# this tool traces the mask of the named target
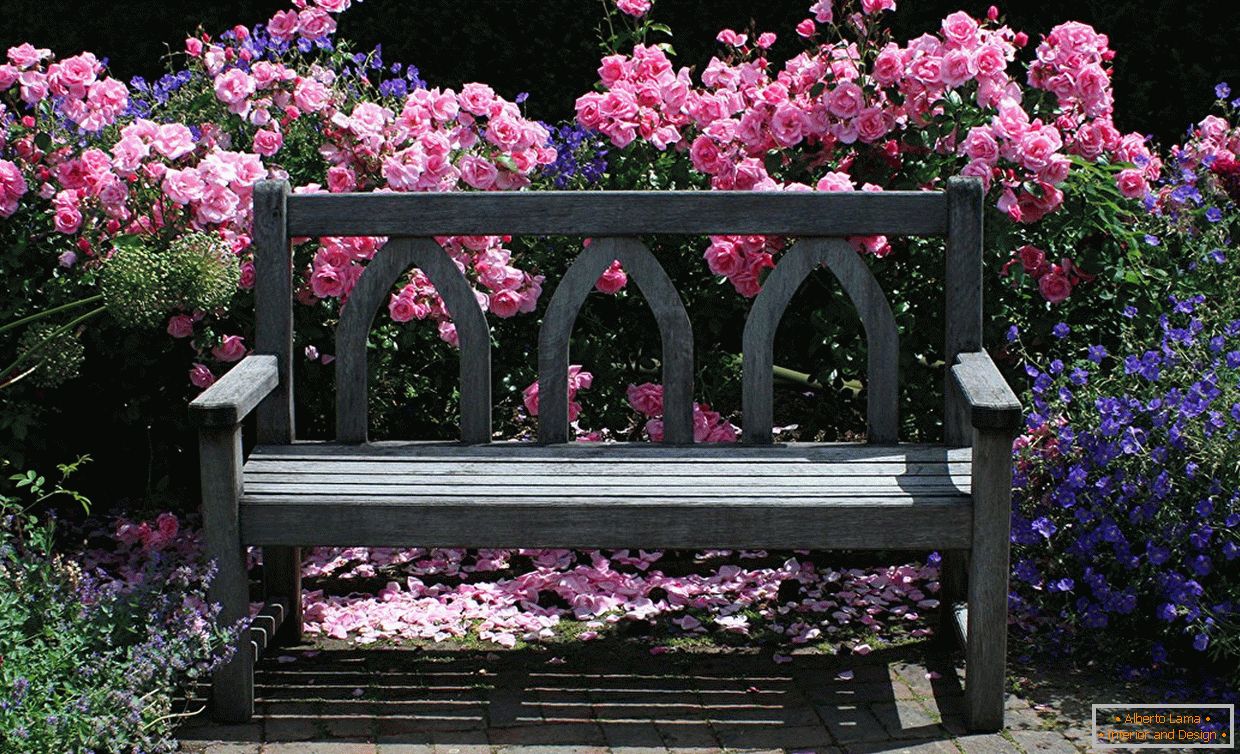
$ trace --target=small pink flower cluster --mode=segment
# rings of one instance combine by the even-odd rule
[[[625,147],[639,137],[661,150],[682,140],[681,128],[690,122],[683,108],[690,90],[691,78],[687,67],[676,71],[661,48],[638,44],[630,56],[613,55],[603,58],[598,72],[607,92],[592,92],[583,95],[576,100],[577,119],[583,126],[597,130],[606,135],[618,147]]]
[[[117,541],[130,548],[137,548],[149,551],[160,550],[176,544],[180,530],[180,523],[175,514],[165,512],[158,515],[153,523],[145,521],[134,522],[123,518],[117,520],[114,535]]]
[[[1002,274],[1006,276],[1017,263],[1024,272],[1037,282],[1039,291],[1048,302],[1056,304],[1067,299],[1076,285],[1083,281],[1092,281],[1096,276],[1084,272],[1068,258],[1062,258],[1059,264],[1050,263],[1044,251],[1031,245],[1025,245],[1015,251],[1012,258],[1002,267]]]
[[[19,200],[28,192],[28,185],[19,167],[14,163],[8,160],[0,159],[0,217],[9,217],[18,209]]]
[[[581,413],[581,406],[576,399],[579,390],[588,389],[592,386],[593,378],[592,373],[583,371],[581,365],[570,365],[568,375],[569,422],[576,422]],[[523,402],[530,416],[539,416],[539,392],[537,380],[526,387],[522,392]]]
[[[475,278],[488,292],[474,291],[480,307],[504,319],[533,311],[541,294],[544,275],[532,275],[513,266],[511,252],[501,245],[510,239],[498,236],[459,236],[437,238],[461,269]],[[458,345],[456,330],[441,298],[428,278],[419,270],[414,270],[406,285],[389,299],[389,314],[396,323],[430,318],[438,323],[440,338],[454,345]]]
[[[647,418],[644,428],[650,440],[654,442],[661,442],[663,438],[663,386],[655,383],[644,383],[640,385],[629,385],[626,392],[626,397],[633,409]],[[695,402],[693,406],[694,441],[700,443],[733,443],[739,440],[739,428],[724,419],[720,413],[711,410],[709,406]]]
[[[54,98],[61,113],[70,121],[86,131],[98,131],[114,122],[129,104],[128,90],[122,82],[110,77],[100,77],[104,67],[90,51],[45,65],[51,58],[50,49],[34,48],[29,42],[7,49],[8,62],[0,65],[0,93],[17,85],[22,102],[35,107],[49,98]]]

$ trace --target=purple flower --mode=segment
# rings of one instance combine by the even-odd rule
[[[1144,240],[1147,245],[1154,246],[1161,246],[1161,241],[1159,237],[1151,234],[1147,234],[1144,236]]]
[[[1006,333],[1006,340],[1009,342],[1013,342],[1017,340],[1019,336],[1019,331],[1017,326],[1013,324],[1008,329]]]
[[[1218,207],[1210,207],[1205,211],[1205,216],[1208,221],[1212,223],[1219,223],[1223,218],[1223,213]]]
[[[1193,641],[1193,648],[1198,651],[1205,651],[1209,643],[1209,637],[1203,633],[1204,634],[1197,634]]]
[[[1226,99],[1231,95],[1231,90],[1229,84],[1226,82],[1220,82],[1215,86],[1214,90],[1216,97],[1221,100]]]
[[[1061,339],[1066,337],[1070,332],[1070,327],[1066,323],[1060,322],[1053,327],[1052,332],[1055,337]]]

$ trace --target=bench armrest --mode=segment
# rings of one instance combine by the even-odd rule
[[[249,355],[189,404],[191,420],[196,426],[204,428],[222,428],[239,424],[278,384],[277,356],[272,355]]]
[[[1018,399],[988,354],[984,351],[960,353],[957,358],[957,362],[950,371],[969,408],[971,423],[977,429],[1015,431],[1022,421],[1022,408]]]

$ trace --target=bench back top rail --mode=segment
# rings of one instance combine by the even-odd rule
[[[457,329],[461,352],[461,440],[471,444],[488,442],[491,434],[490,337],[485,318],[471,287],[448,254],[431,237],[445,235],[571,235],[595,238],[573,263],[552,294],[539,335],[539,440],[544,443],[568,442],[568,344],[576,318],[595,281],[612,260],[619,260],[652,308],[662,338],[666,444],[692,443],[693,334],[682,300],[658,260],[635,235],[765,234],[799,237],[769,275],[746,320],[743,348],[743,442],[757,444],[771,443],[773,338],[781,316],[796,290],[813,269],[824,264],[838,280],[861,316],[868,347],[867,418],[871,443],[895,442],[898,434],[897,394],[898,338],[891,307],[870,270],[842,237],[875,234],[947,237],[945,363],[952,364],[958,353],[981,347],[982,188],[976,179],[952,178],[943,192],[529,192],[290,194],[286,182],[262,181],[254,189],[257,351],[278,357],[281,385],[258,409],[260,443],[281,443],[294,441],[292,370],[292,238],[325,236],[389,236],[389,242],[366,268],[342,310],[337,336],[337,437],[342,443],[366,440],[366,340],[375,315],[396,282],[413,266],[423,270],[441,295]],[[961,399],[946,380],[945,433],[948,444],[967,445],[972,432]]]

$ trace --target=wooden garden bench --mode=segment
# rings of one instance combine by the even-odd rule
[[[254,656],[273,638],[296,640],[300,631],[299,546],[354,546],[941,550],[945,555],[943,607],[966,641],[966,713],[971,729],[994,730],[1003,725],[1012,438],[1021,418],[1020,404],[982,347],[982,188],[975,180],[953,179],[944,192],[828,193],[722,192],[572,192],[291,195],[285,182],[261,182],[254,192],[257,333],[255,355],[250,355],[190,404],[199,429],[206,548],[219,567],[212,591],[226,625],[245,617],[250,600],[245,546],[264,547],[264,608],[228,663],[213,675],[213,711],[219,721],[243,722],[252,716]],[[637,234],[767,234],[802,238],[784,253],[751,306],[743,336],[743,443],[724,446],[693,445],[693,338],[689,319],[671,280]],[[469,285],[432,236],[484,234],[577,235],[596,239],[577,258],[553,293],[540,330],[538,443],[492,442],[489,328]],[[567,384],[570,335],[580,307],[602,271],[618,259],[653,309],[662,339],[665,437],[660,445],[570,443]],[[867,443],[772,443],[772,340],[783,311],[807,274],[825,263],[855,304],[867,335]],[[442,296],[459,333],[461,442],[367,443],[367,337],[373,318],[397,281],[414,265],[425,272]],[[842,237],[879,234],[945,236],[946,361],[953,366],[945,395],[945,445],[898,444],[897,332],[890,305],[864,262]],[[294,421],[291,237],[389,236],[388,245],[369,263],[342,311],[336,342],[336,442],[297,442]],[[243,459],[240,424],[256,409],[258,445]]]

